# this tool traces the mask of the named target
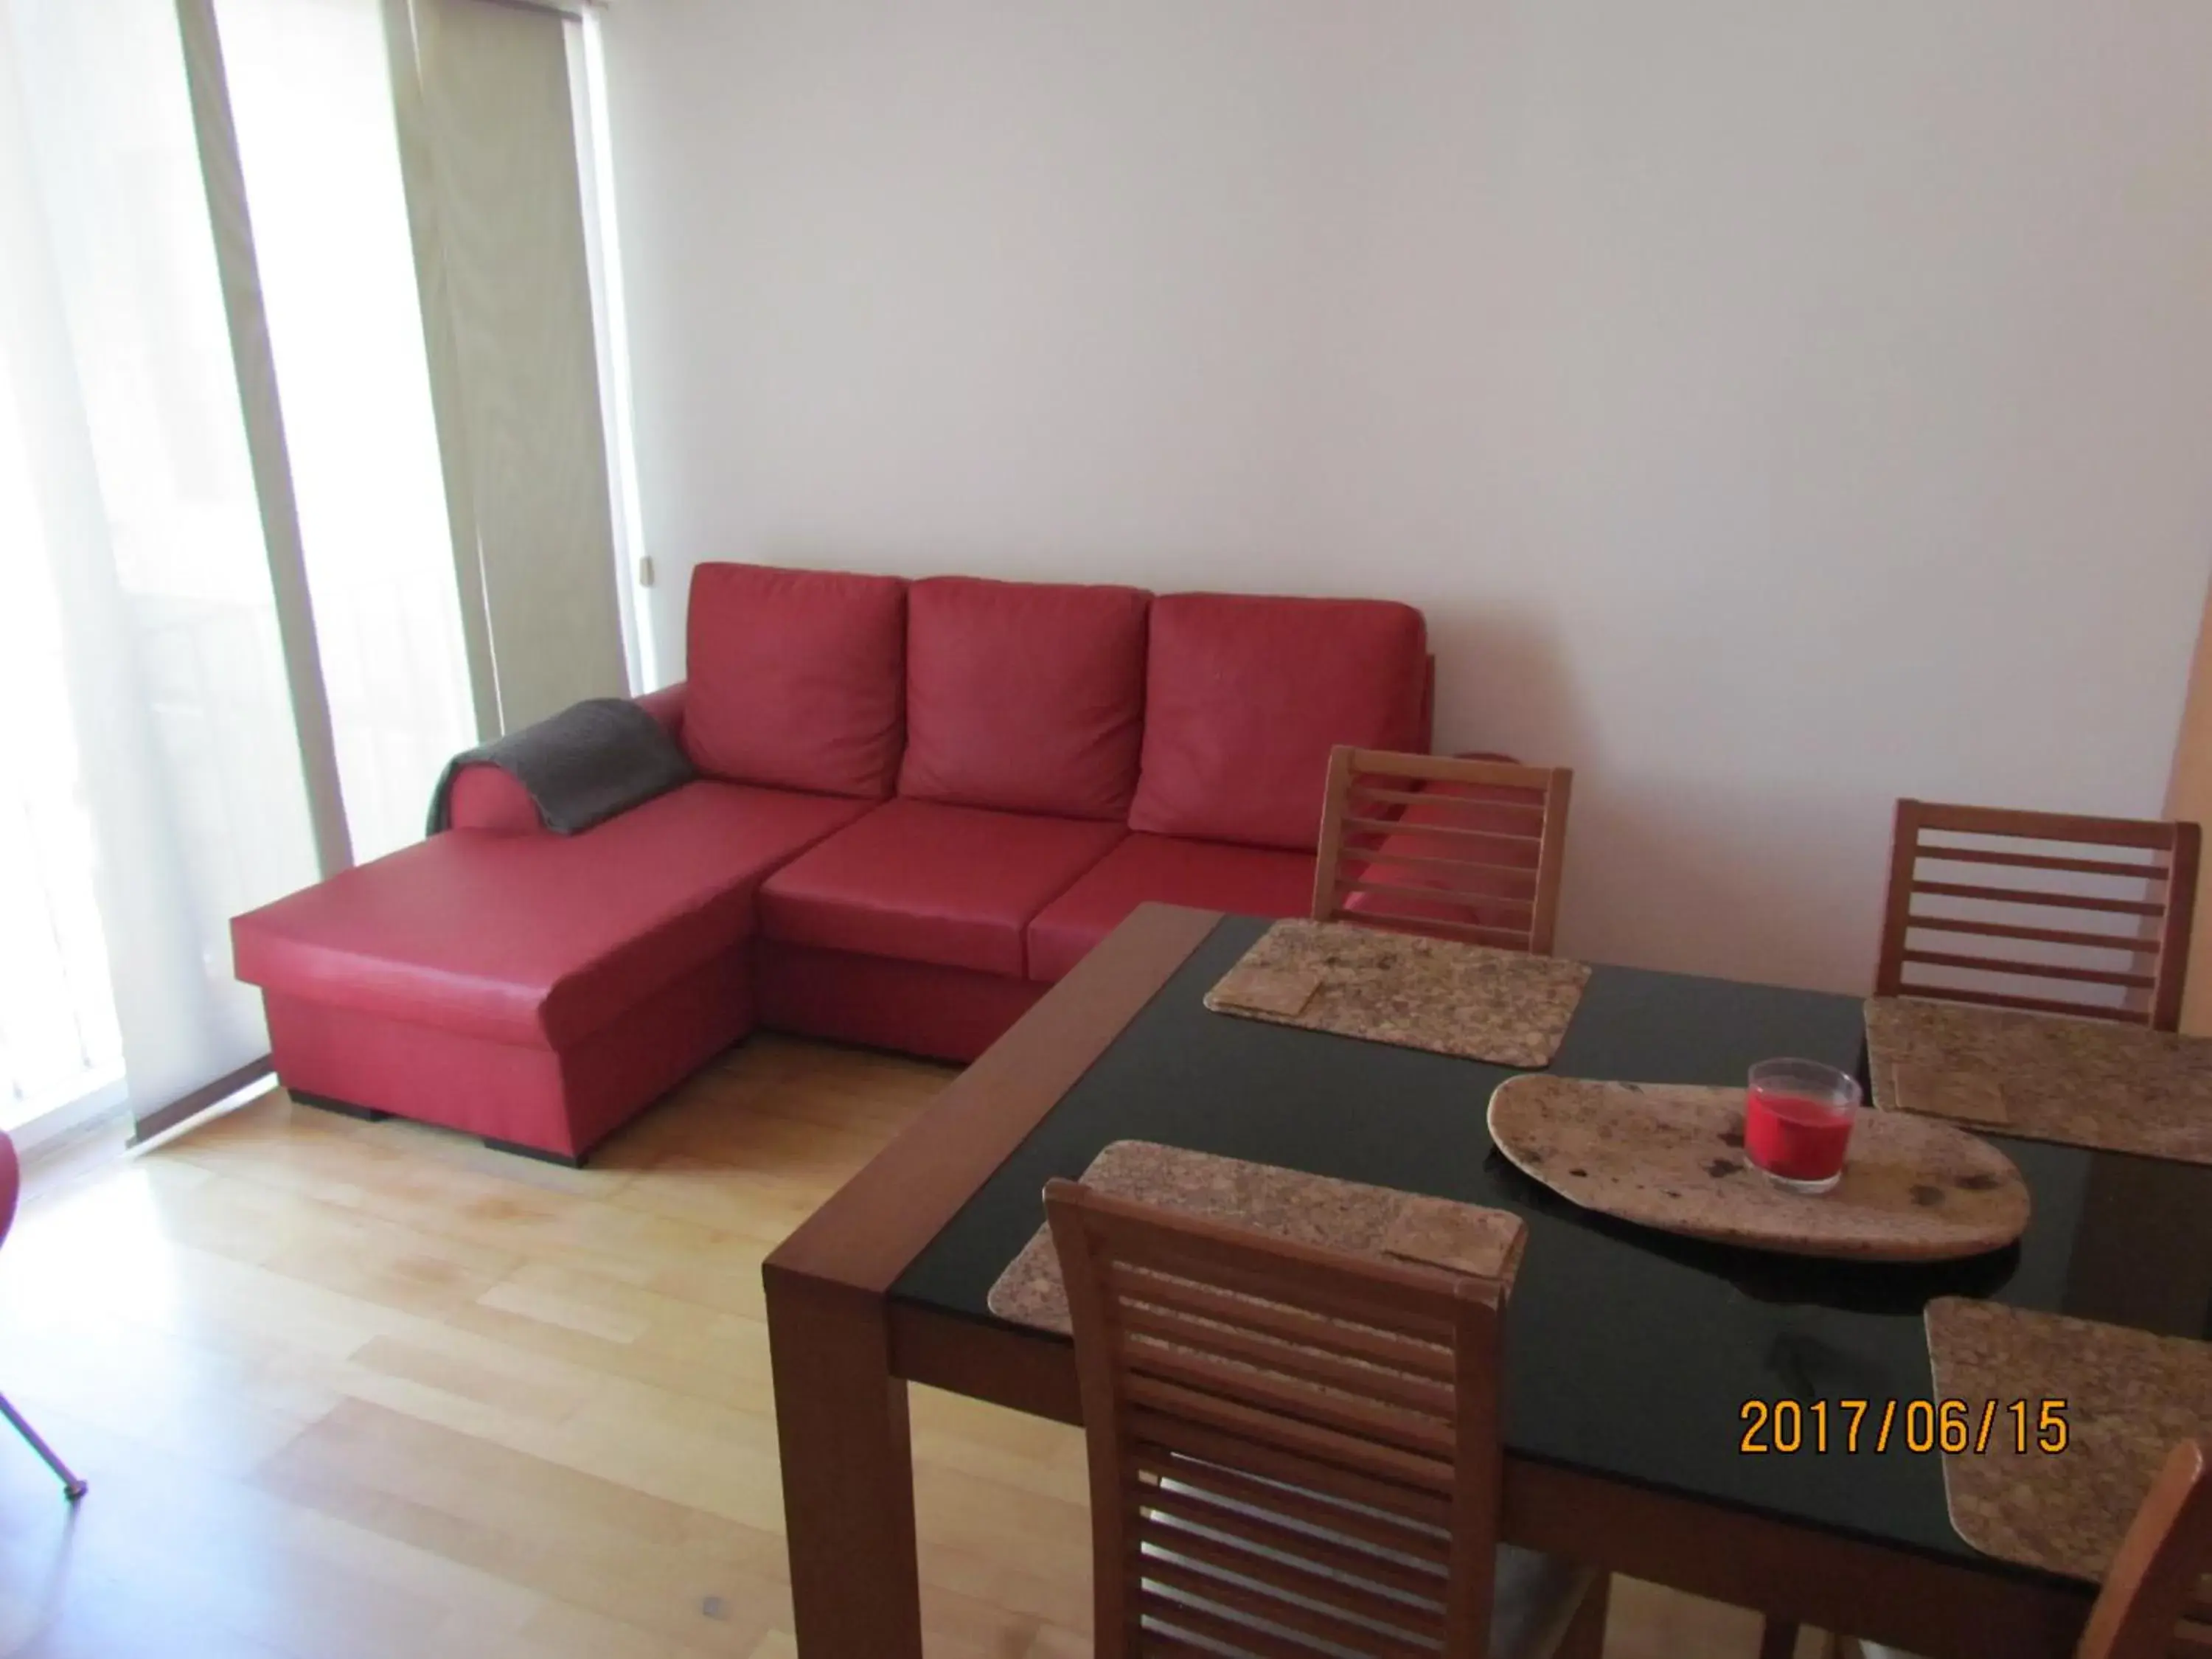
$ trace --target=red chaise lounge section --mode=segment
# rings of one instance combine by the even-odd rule
[[[278,1076],[303,1098],[442,1124],[518,1150],[579,1162],[600,1139],[758,1024],[960,1061],[981,1052],[1137,904],[1153,899],[1271,915],[1302,915],[1309,903],[1322,781],[1332,745],[1426,749],[1428,665],[1419,613],[1389,602],[1145,592],[1127,587],[884,577],[710,563],[695,571],[689,620],[690,680],[641,700],[679,739],[701,778],[573,837],[546,833],[520,787],[492,767],[464,769],[452,793],[453,830],[235,920],[237,973],[264,988]]]
[[[570,1160],[752,1027],[748,938],[757,885],[769,872],[868,808],[865,802],[695,782],[574,836],[457,828],[298,893],[233,925],[238,975],[262,986],[278,1074],[289,1090],[317,1102],[406,1116]]]

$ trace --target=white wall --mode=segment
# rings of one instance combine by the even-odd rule
[[[641,484],[664,659],[680,662],[684,572],[701,557],[1404,598],[1425,609],[1439,658],[1439,738],[1578,768],[1562,948],[1590,957],[1851,989],[1869,982],[1894,796],[2153,815],[2160,809],[2212,545],[2212,5],[2039,0],[1127,0],[1067,8],[1002,0],[625,0],[605,15],[614,143],[635,366]]]

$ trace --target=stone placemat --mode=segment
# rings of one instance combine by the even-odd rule
[[[2212,1433],[2212,1344],[1978,1300],[1943,1297],[1928,1304],[1925,1324],[1937,1400],[1961,1400],[1977,1434],[1987,1403],[1996,1402],[1986,1449],[1942,1455],[1949,1515],[1959,1534],[1975,1548],[2009,1562],[2100,1582],[2157,1472],[2177,1441]],[[2055,1454],[2038,1449],[2043,1401],[2064,1401],[2065,1447]],[[2028,1450],[2021,1451],[2012,1403],[2026,1400]]]
[[[1745,1089],[1585,1081],[1533,1075],[1508,1079],[1492,1096],[1488,1118],[1492,1138],[1506,1158],[1530,1176],[1577,1204],[1644,1225],[1709,1239],[1792,1254],[1870,1260],[1928,1261],[1967,1256],[2001,1248],[2020,1237],[2030,1215],[2030,1194],[2018,1170],[1996,1147],[1947,1124],[1912,1116],[1865,1112],[1854,1127],[1844,1177],[1830,1193],[1811,1196],[1779,1188],[1747,1163],[1742,1151]]]
[[[1203,999],[1212,1011],[1504,1065],[1539,1068],[1551,1062],[1571,1021],[1591,970],[1581,962],[1342,924],[1289,919],[1275,922]]]
[[[2110,1021],[2045,1015],[1922,998],[1876,998],[1864,1005],[1873,1099],[1880,1108],[1967,1121],[1993,1133],[2212,1165],[2212,1042]]]
[[[1505,1212],[1143,1141],[1126,1140],[1105,1146],[1080,1179],[1099,1191],[1276,1235],[1296,1243],[1371,1256],[1393,1256],[1511,1284],[1525,1246],[1525,1225],[1518,1216]],[[1070,1325],[1057,1255],[1047,1227],[1042,1226],[993,1285],[986,1302],[991,1312],[1006,1320],[1066,1334]]]

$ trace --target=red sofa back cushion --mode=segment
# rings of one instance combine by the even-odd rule
[[[1405,751],[1421,750],[1425,672],[1425,626],[1419,611],[1394,602],[1180,593],[1156,598],[1152,605],[1145,735],[1139,781],[1128,823],[1135,830],[1311,850],[1316,846],[1329,752],[1336,743]]]
[[[849,797],[883,798],[890,795],[900,758],[903,684],[905,584],[899,578],[716,562],[699,564],[693,573],[688,614],[688,686],[681,736],[686,753],[704,775],[732,781]]]
[[[1127,587],[1018,583],[946,576],[912,583],[908,598],[907,745],[897,783],[900,795],[967,805],[1119,822],[1126,816],[1135,787],[1143,720],[1147,592]]]

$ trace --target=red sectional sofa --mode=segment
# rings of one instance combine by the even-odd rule
[[[699,779],[573,837],[546,833],[520,786],[494,767],[467,767],[453,782],[451,830],[234,921],[236,973],[264,988],[277,1074],[298,1097],[441,1124],[519,1150],[571,1161],[755,1024],[957,1060],[979,1054],[1138,904],[1153,899],[1271,915],[1308,908],[1322,784],[1331,745],[1426,750],[1429,667],[1419,612],[1393,602],[1145,592],[1133,588],[886,577],[709,563],[695,571],[688,622],[689,680],[642,699],[698,768]]]

